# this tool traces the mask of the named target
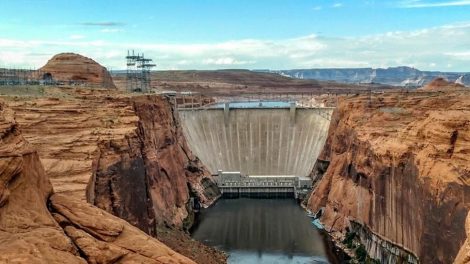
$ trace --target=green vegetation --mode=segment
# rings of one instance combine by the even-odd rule
[[[354,232],[347,232],[345,238],[342,242],[343,244],[347,246],[347,248],[352,249],[354,247],[353,243],[356,236],[356,233]]]

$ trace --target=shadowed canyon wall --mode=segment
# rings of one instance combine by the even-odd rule
[[[317,185],[309,199],[308,206],[312,211],[325,207],[321,220],[329,231],[345,233],[347,228],[357,231],[362,234],[361,239],[372,257],[384,261],[405,259],[414,255],[423,263],[452,263],[466,237],[464,226],[469,207],[470,151],[470,96],[465,93],[404,93],[387,95],[359,96],[345,99],[339,105],[333,117],[326,144],[312,173]]]
[[[32,146],[23,138],[14,119],[12,111],[0,103],[0,248],[0,263],[160,263],[195,263],[189,259],[177,253],[166,246],[125,221],[109,214],[79,199],[59,194],[54,194],[52,186],[40,161],[39,156]]]
[[[288,108],[277,108],[255,109],[232,109],[226,114],[223,109],[193,110],[180,110],[179,114],[186,137],[191,148],[212,173],[216,174],[219,169],[225,171],[240,171],[246,175],[290,175],[305,176],[309,175],[315,161],[323,146],[326,139],[332,109],[324,108],[313,109],[299,108],[295,110],[295,114]]]
[[[187,203],[190,197],[190,189],[195,192],[202,203],[210,204],[219,193],[214,186],[204,187],[201,179],[205,178],[210,181],[210,175],[195,156],[193,156],[181,134],[180,128],[177,120],[168,101],[159,97],[141,97],[132,99],[133,109],[138,118],[135,134],[128,134],[125,138],[103,142],[99,146],[99,154],[96,162],[97,168],[94,177],[94,203],[100,207],[113,212],[119,216],[130,220],[138,226],[150,228],[155,227],[155,223],[178,226],[182,226],[184,220],[192,210]],[[133,208],[132,212],[122,208]],[[148,233],[155,233],[149,229]]]

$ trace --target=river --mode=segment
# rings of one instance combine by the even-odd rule
[[[275,264],[294,263],[298,264],[309,263],[329,263],[325,238],[311,225],[311,219],[307,217],[305,211],[298,205],[294,199],[255,199],[242,198],[238,199],[221,199],[213,207],[201,211],[198,222],[191,233],[195,239],[229,253],[228,263],[242,263],[246,264],[257,263]]]

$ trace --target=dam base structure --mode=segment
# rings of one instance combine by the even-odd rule
[[[288,193],[298,198],[301,188],[297,188],[299,180],[306,181],[326,141],[333,108],[325,107],[311,107],[297,106],[295,102],[271,101],[260,101],[258,102],[237,102],[221,103],[199,108],[185,109],[178,109],[179,116],[181,121],[184,134],[191,149],[209,169],[213,175],[219,175],[218,186],[224,194],[237,193],[242,196],[248,193]],[[227,176],[231,171],[238,175],[231,178]]]
[[[247,176],[243,175],[239,172],[224,172],[219,170],[215,180],[224,198],[238,198],[242,197],[255,198],[293,198],[300,199],[306,196],[312,185],[312,181],[310,177],[300,177],[292,175],[287,175],[265,176],[261,175],[253,176]]]

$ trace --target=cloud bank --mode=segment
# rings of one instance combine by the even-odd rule
[[[262,69],[328,68],[337,67],[369,67],[410,66],[425,70],[458,71],[470,71],[470,22],[463,23],[412,31],[399,31],[359,37],[343,37],[339,38],[311,35],[281,40],[245,39],[211,43],[170,44],[166,43],[125,43],[102,40],[90,40],[84,36],[75,36],[57,41],[0,39],[0,67],[39,67],[45,64],[50,57],[59,52],[76,52],[92,58],[111,69],[125,69],[125,56],[129,48],[144,53],[148,57],[153,58],[159,70],[180,69],[210,69],[233,68]]]
[[[405,0],[407,1],[402,1],[399,5],[399,7],[406,8],[424,8],[443,7],[467,6],[470,5],[470,0],[464,0],[450,1],[432,2],[417,0]]]

